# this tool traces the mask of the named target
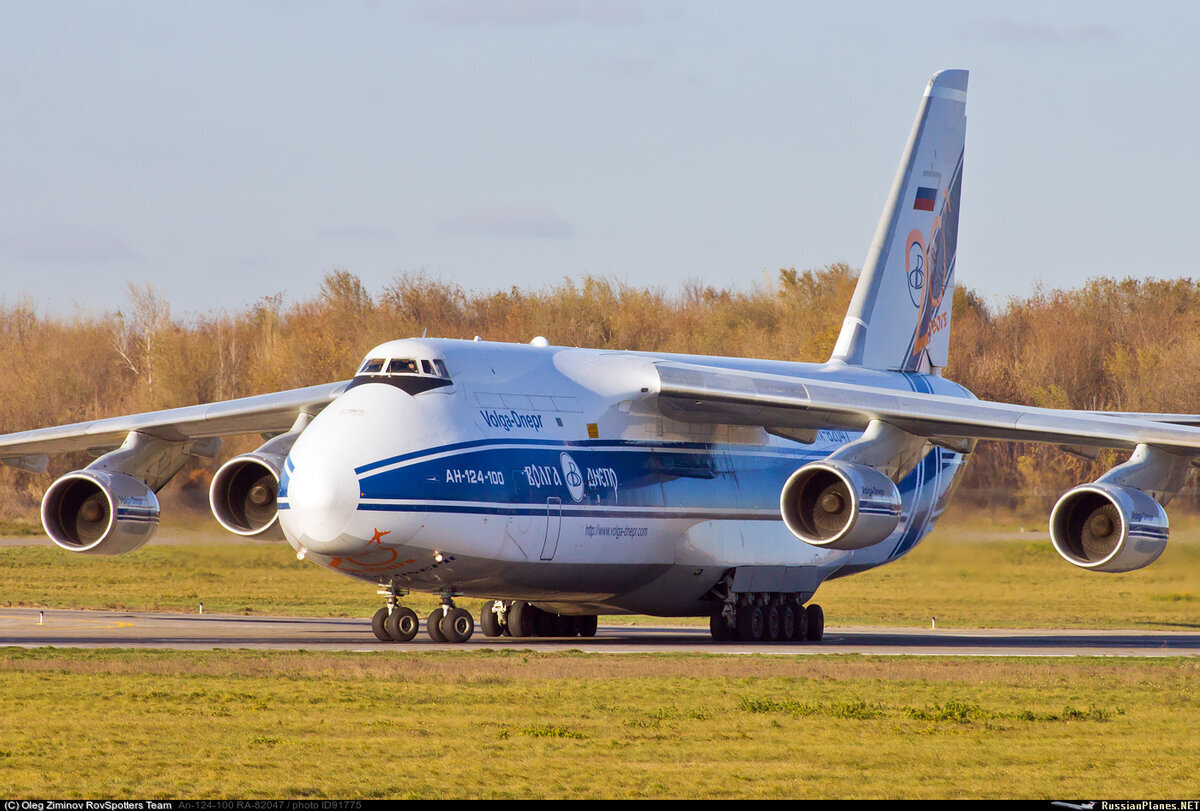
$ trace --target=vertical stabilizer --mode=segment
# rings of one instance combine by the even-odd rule
[[[831,359],[875,369],[935,373],[947,363],[966,124],[965,108],[968,71],[950,69],[933,75],[926,91]]]

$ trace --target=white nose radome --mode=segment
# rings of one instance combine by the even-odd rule
[[[287,491],[289,507],[287,516],[280,516],[301,539],[319,544],[333,542],[347,529],[357,509],[359,496],[358,479],[351,467],[332,461],[319,460],[297,465],[291,473]]]

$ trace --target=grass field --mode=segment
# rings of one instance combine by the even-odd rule
[[[1048,539],[1010,527],[994,527],[976,520],[943,525],[904,559],[879,569],[824,584],[817,595],[830,624],[928,626],[935,616],[939,627],[1043,627],[1177,629],[1200,628],[1200,528],[1177,529],[1162,558],[1143,570],[1117,575],[1086,572],[1059,559]],[[133,554],[109,558],[71,555],[52,547],[14,546],[0,548],[0,605],[195,612],[202,601],[207,612],[315,616],[370,616],[382,602],[370,586],[298,560],[286,544],[188,542],[147,546]],[[413,594],[404,601],[424,616],[436,603],[431,595]],[[475,612],[480,601],[463,600],[462,604]],[[642,622],[646,619],[613,617],[613,621]]]
[[[7,711],[0,716],[0,794],[6,797],[746,797],[1194,797],[1199,791],[1200,662],[1193,660],[947,660],[915,658],[537,654],[528,652],[382,654],[98,652],[0,650],[0,694]]]
[[[472,650],[418,653],[383,648],[372,654],[43,650],[0,649],[0,795],[8,797],[546,797],[876,797],[1193,797],[1200,793],[1200,661],[1193,659],[1020,659],[833,656],[603,655]],[[897,564],[824,585],[819,596],[831,623],[925,625],[936,614],[939,627],[1200,628],[1200,532],[1177,532],[1162,559],[1143,571],[1115,576],[1080,572],[1057,557],[1046,540],[1019,527],[951,522]],[[0,547],[0,604],[193,612],[202,600],[208,612],[367,617],[379,603],[372,588],[297,560],[286,545],[189,542],[157,545],[117,558],[91,558],[35,546]],[[434,605],[429,596],[413,595],[406,601],[422,613]]]

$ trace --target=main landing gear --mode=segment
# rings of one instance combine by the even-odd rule
[[[406,591],[388,587],[378,591],[387,598],[387,604],[372,617],[372,631],[381,642],[409,642],[418,634],[419,620],[414,610],[397,604],[397,598],[406,595]],[[462,643],[467,641],[474,632],[474,620],[467,610],[455,607],[450,593],[443,593],[442,606],[434,610],[426,620],[426,631],[432,640],[439,643]]]
[[[710,631],[714,641],[771,642],[791,642],[820,641],[823,636],[824,624],[823,610],[816,604],[802,605],[798,594],[786,593],[747,593],[732,594],[721,610],[710,616]]]
[[[509,636],[514,637],[595,637],[598,625],[598,617],[594,615],[572,616],[560,615],[545,611],[525,601],[491,601],[483,603],[480,619],[480,628],[487,637]]]

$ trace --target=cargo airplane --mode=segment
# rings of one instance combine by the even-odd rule
[[[1108,447],[1131,452],[1130,460],[1062,495],[1050,515],[1051,543],[1069,563],[1098,572],[1124,572],[1149,565],[1162,553],[1168,537],[1167,504],[1200,456],[1200,432],[1182,417],[1055,410],[980,400],[941,374],[948,358],[965,134],[966,71],[936,73],[927,87],[831,358],[822,364],[563,347],[539,337],[528,344],[422,339],[395,340],[370,349],[351,380],[314,387],[0,436],[0,459],[23,470],[46,471],[50,453],[92,451],[95,461],[52,482],[40,513],[49,538],[73,554],[133,553],[153,536],[161,514],[156,494],[192,456],[214,457],[224,435],[261,433],[266,444],[222,464],[211,481],[210,507],[223,528],[249,538],[285,538],[299,557],[377,587],[384,602],[372,624],[382,642],[407,642],[420,631],[420,619],[401,600],[413,590],[441,597],[424,626],[436,641],[466,642],[477,622],[454,601],[463,596],[486,598],[478,623],[486,636],[593,635],[600,613],[709,617],[714,640],[820,641],[825,619],[812,598],[824,581],[882,566],[910,552],[941,516],[979,439],[1052,443],[1080,453]]]

